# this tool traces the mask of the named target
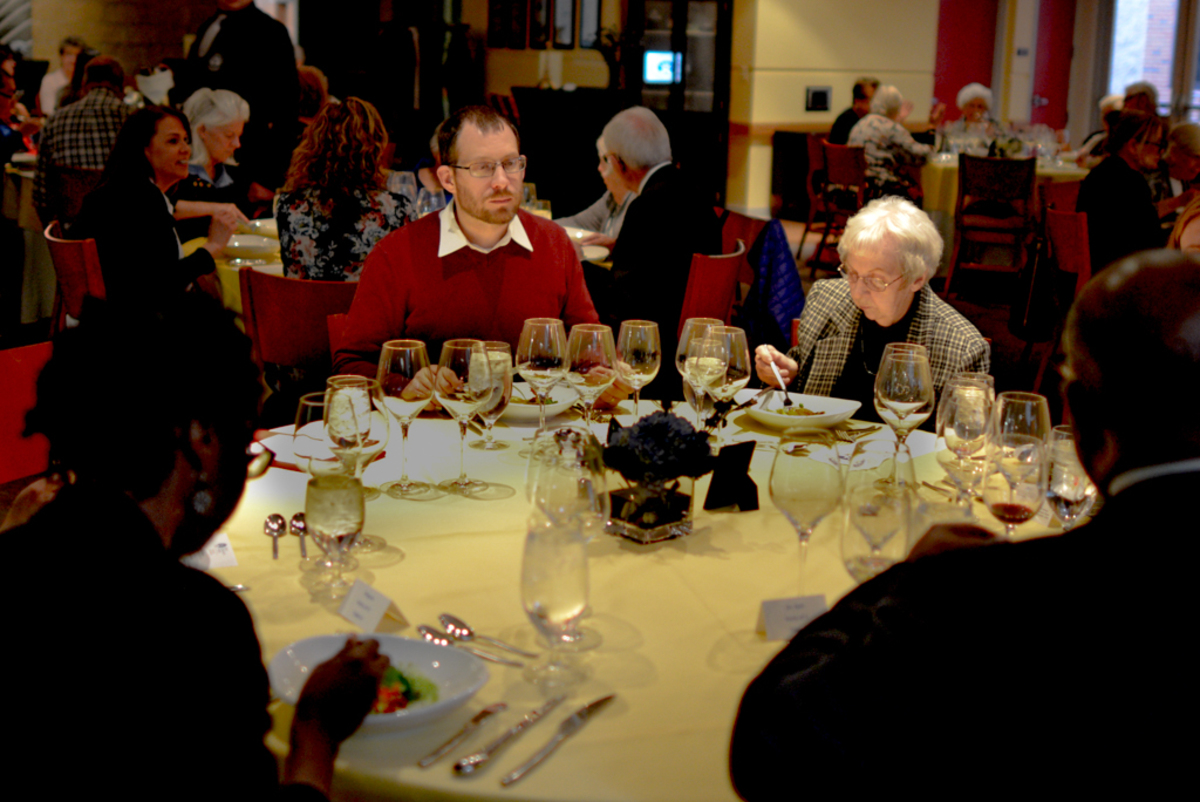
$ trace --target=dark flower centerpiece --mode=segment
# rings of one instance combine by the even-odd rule
[[[612,510],[609,531],[642,543],[655,542],[690,534],[692,526],[692,492],[695,479],[712,470],[715,462],[706,433],[696,431],[690,423],[672,414],[657,411],[627,428],[614,424],[603,456],[606,466],[621,474],[630,486],[611,492]]]

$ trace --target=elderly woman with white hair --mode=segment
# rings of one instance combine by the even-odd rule
[[[921,166],[933,150],[931,146],[918,143],[900,121],[906,115],[904,98],[895,86],[880,86],[871,100],[871,112],[861,119],[851,131],[848,145],[865,147],[866,169],[869,194],[873,197],[900,195],[918,201],[921,194],[914,172],[908,168]]]
[[[235,180],[235,176],[229,167],[236,167],[235,153],[241,145],[240,138],[250,115],[249,105],[241,96],[229,90],[200,88],[184,102],[182,109],[193,131],[192,153],[189,165],[189,177],[178,184],[172,195],[172,200],[244,204],[246,196],[246,186]]]
[[[991,116],[991,108],[993,104],[993,93],[989,88],[979,83],[971,83],[961,88],[956,98],[956,104],[962,113],[960,118],[949,123],[945,128],[946,134],[963,134],[990,138],[994,138],[998,132],[997,125]]]
[[[913,342],[927,347],[935,390],[939,393],[950,377],[960,371],[989,372],[991,348],[975,327],[931,290],[928,283],[936,272],[944,248],[941,237],[927,215],[905,199],[890,197],[872,201],[849,221],[838,246],[841,278],[819,281],[813,285],[800,318],[797,345],[784,355],[768,344],[756,348],[756,374],[769,385],[777,385],[770,364],[776,365],[786,385],[807,394],[859,400],[863,405],[860,415],[868,415],[873,409],[875,375],[887,344],[898,342]]]
[[[1169,222],[1200,193],[1197,188],[1197,179],[1200,175],[1200,125],[1184,122],[1172,127],[1167,136],[1167,146],[1158,172],[1150,175],[1151,190],[1155,200],[1156,210],[1160,219]]]

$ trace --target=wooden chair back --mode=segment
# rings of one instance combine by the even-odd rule
[[[858,209],[863,205],[863,193],[866,182],[866,171],[865,148],[861,146],[846,146],[836,145],[823,141],[822,146],[824,158],[826,177],[825,204],[836,202],[835,197],[844,197],[846,189],[856,190]],[[835,195],[834,189],[843,190]]]
[[[245,331],[252,341],[255,361],[261,366],[266,363],[297,367],[302,366],[328,370],[332,364],[327,319],[330,315],[349,312],[358,283],[303,280],[273,275],[245,267],[239,273]]]
[[[69,167],[55,164],[47,167],[47,195],[53,208],[53,216],[62,226],[69,228],[79,214],[85,197],[99,186],[104,170]]]
[[[95,239],[73,240],[64,238],[60,223],[56,219],[46,226],[44,232],[57,280],[57,290],[54,313],[51,323],[51,335],[65,328],[67,315],[78,320],[82,315],[85,299],[89,297],[101,300],[107,298]]]
[[[0,376],[4,377],[5,392],[0,393],[0,455],[0,483],[6,483],[43,473],[48,468],[49,443],[43,435],[24,437],[25,415],[36,403],[36,383],[41,370],[49,360],[52,350],[50,341],[22,347],[0,350]]]
[[[955,218],[971,227],[988,227],[986,218],[1011,220],[1017,216],[1031,222],[1034,216],[1033,198],[1036,175],[1036,159],[1008,159],[959,155],[959,187]]]
[[[720,319],[729,324],[737,286],[740,263],[746,251],[745,241],[738,240],[736,249],[732,253],[712,256],[701,254],[693,254],[679,325],[676,335],[681,337],[684,323],[688,318],[705,317]]]

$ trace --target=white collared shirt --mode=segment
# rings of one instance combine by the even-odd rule
[[[671,161],[664,161],[652,167],[643,178],[638,187],[637,192],[639,196],[644,193],[645,187],[652,175],[659,170],[670,165]]]
[[[1123,472],[1109,483],[1108,496],[1114,496],[1134,485],[1158,477],[1178,474],[1200,472],[1200,458],[1189,459],[1138,468]]]
[[[520,220],[519,215],[514,215],[504,236],[492,248],[483,248],[469,242],[458,223],[455,212],[455,201],[451,200],[439,213],[440,223],[440,235],[438,251],[438,257],[442,258],[465,247],[469,247],[481,253],[488,253],[506,245],[513,240],[528,251],[533,252],[533,246]]]

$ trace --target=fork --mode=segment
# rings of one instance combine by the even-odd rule
[[[776,364],[772,361],[770,365],[775,377],[779,384],[779,390],[781,391],[783,398],[783,407],[789,407],[793,405],[793,403],[786,390],[786,383],[784,382]]]

